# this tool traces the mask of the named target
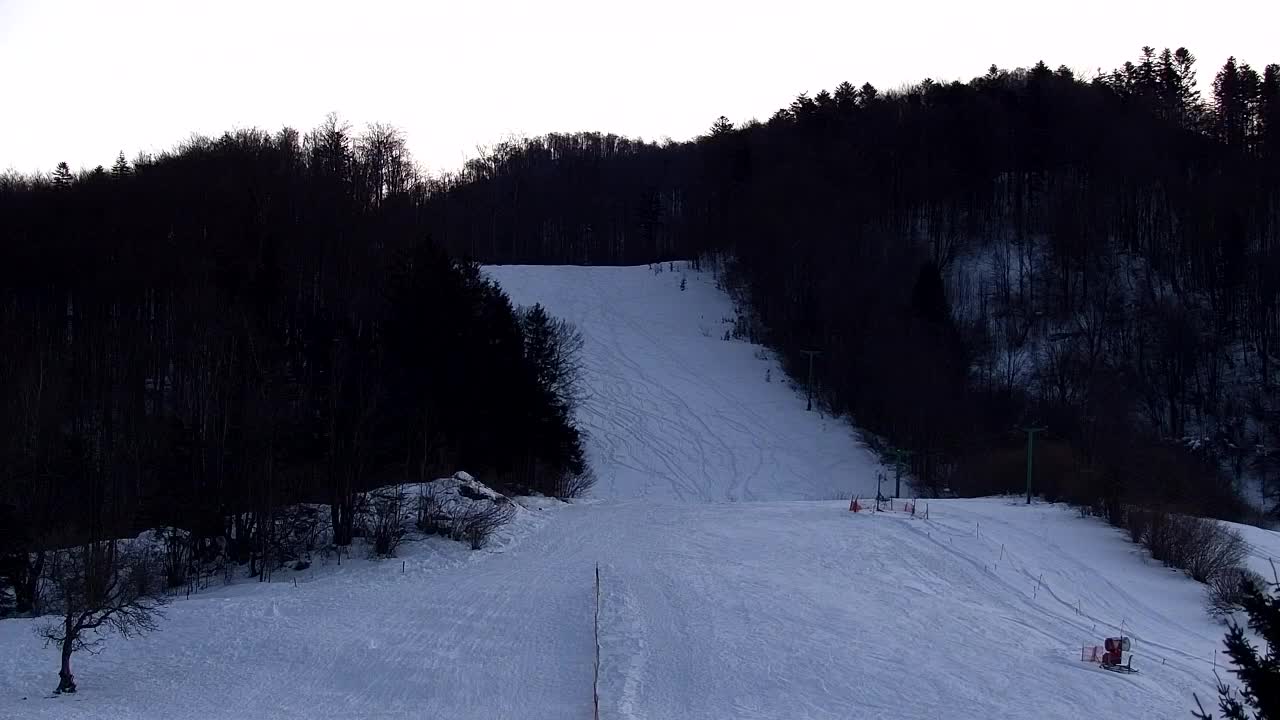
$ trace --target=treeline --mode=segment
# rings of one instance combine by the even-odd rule
[[[1239,516],[1238,491],[1280,504],[1280,408],[1276,400],[1276,338],[1280,281],[1280,65],[1257,71],[1232,59],[1216,73],[1208,99],[1197,90],[1195,58],[1189,51],[1144,49],[1137,60],[1090,79],[1063,68],[997,69],[968,82],[918,84],[888,92],[849,83],[798,98],[764,122],[717,120],[707,135],[687,143],[650,144],[601,134],[554,135],[502,144],[455,176],[435,181],[425,214],[445,245],[491,262],[633,263],[713,254],[729,259],[724,282],[740,299],[762,340],[778,348],[795,378],[805,379],[808,349],[822,351],[814,369],[823,403],[910,455],[911,470],[931,489],[973,493],[1020,489],[1025,477],[1025,425],[1042,426],[1037,481],[1049,495],[1118,508],[1131,501]]]
[[[11,585],[20,612],[31,609],[46,550],[125,537],[145,528],[177,527],[192,561],[215,551],[262,572],[284,507],[301,501],[326,503],[332,545],[351,544],[361,493],[379,484],[428,480],[464,467],[499,488],[561,496],[579,493],[591,479],[572,417],[575,331],[538,308],[519,310],[472,262],[453,259],[429,241],[420,215],[426,191],[396,130],[377,125],[358,135],[332,117],[311,133],[241,131],[213,140],[195,138],[173,152],[73,175],[63,164],[49,177],[4,176],[0,183],[0,503],[0,587]]]
[[[753,172],[732,187],[732,223],[724,235],[750,302],[798,371],[803,347],[823,350],[822,383],[829,404],[898,446],[913,451],[912,468],[929,485],[973,492],[1020,489],[1024,482],[1024,425],[1044,426],[1038,490],[1119,510],[1127,503],[1186,505],[1202,512],[1237,513],[1232,484],[1218,481],[1221,469],[1274,475],[1270,448],[1280,436],[1272,391],[1277,290],[1278,177],[1268,159],[1280,156],[1276,67],[1267,70],[1267,89],[1242,102],[1230,93],[1242,72],[1232,63],[1222,70],[1211,107],[1198,100],[1190,54],[1145,51],[1141,62],[1087,83],[1040,63],[1027,72],[992,71],[966,84],[925,83],[888,96],[846,86],[797,101],[765,125],[725,135],[725,152],[748,156]],[[1247,134],[1233,134],[1239,105],[1248,109]]]
[[[610,134],[583,132],[504,141],[484,150],[480,157],[468,161],[461,171],[432,179],[424,219],[440,243],[454,251],[486,262],[513,264],[633,265],[688,256],[697,244],[688,224],[690,185],[703,177],[692,144],[657,145]]]

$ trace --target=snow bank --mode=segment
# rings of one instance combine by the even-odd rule
[[[448,478],[439,479],[419,487],[417,516],[420,529],[469,543],[474,550],[486,546],[493,535],[499,532],[512,521],[521,507],[464,472],[459,472]]]

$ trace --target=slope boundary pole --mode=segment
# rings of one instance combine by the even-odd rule
[[[601,586],[599,563],[595,565],[595,598],[594,629],[594,640],[595,644],[594,657],[593,688],[593,714],[594,720],[599,720],[600,716],[599,707],[599,683],[600,661],[600,640],[599,629]]]

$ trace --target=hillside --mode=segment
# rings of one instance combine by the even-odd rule
[[[1212,696],[1214,654],[1223,632],[1202,610],[1202,586],[1146,558],[1117,531],[1060,506],[1001,499],[929,501],[927,515],[849,513],[841,493],[873,494],[878,464],[846,424],[805,411],[803,395],[764,373],[773,361],[750,344],[720,339],[732,307],[709,276],[679,270],[657,274],[648,268],[490,268],[517,303],[538,302],[581,325],[588,394],[578,417],[588,429],[588,456],[600,478],[592,500],[570,504],[531,498],[493,547],[473,553],[439,538],[405,543],[399,561],[356,561],[276,574],[274,582],[217,586],[171,606],[159,632],[132,641],[110,639],[102,654],[77,658],[78,695],[47,699],[55,682],[56,652],[42,647],[28,620],[0,620],[0,718],[521,718],[556,720],[592,717],[594,571],[600,566],[601,718],[1116,718],[1185,716],[1193,693]],[[1121,630],[1133,637],[1136,677],[1111,674],[1079,661],[1080,646]],[[1277,534],[1245,527],[1259,571],[1280,551]]]
[[[732,302],[716,288],[712,274],[692,271],[682,263],[662,264],[657,272],[644,267],[493,266],[487,271],[518,304],[542,303],[550,313],[580,325],[589,341],[584,348],[585,399],[577,417],[590,435],[588,457],[600,478],[595,494],[603,498],[701,501],[795,499],[830,499],[858,492],[873,496],[876,461],[847,424],[806,410],[802,390],[791,389],[771,352],[748,343],[722,339],[735,316]]]
[[[1280,242],[1280,64],[1236,56],[1217,66],[1200,65],[1189,47],[1144,47],[1130,61],[1081,73],[1047,58],[960,81],[925,80],[886,91],[857,81],[803,91],[767,117],[710,116],[707,132],[686,142],[649,143],[608,133],[578,132],[509,139],[435,187],[425,210],[434,237],[451,250],[492,263],[630,264],[685,257],[726,259],[728,282],[766,330],[759,335],[797,382],[809,376],[809,350],[824,353],[813,366],[824,406],[856,418],[859,428],[913,453],[909,461],[923,486],[975,495],[1017,491],[1022,483],[1020,427],[1045,425],[1042,487],[1053,497],[1091,504],[1104,495],[1242,522],[1262,510],[1280,518],[1280,354]]]

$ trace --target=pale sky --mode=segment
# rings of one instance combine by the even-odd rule
[[[705,131],[721,113],[738,122],[754,117],[764,120],[800,92],[832,88],[843,80],[886,89],[925,78],[969,80],[994,63],[1004,67],[1029,66],[1039,59],[1091,74],[1136,58],[1142,45],[1188,47],[1197,57],[1202,91],[1229,54],[1256,67],[1280,60],[1280,2],[1249,0],[1224,4],[1185,0],[1075,0],[1052,3],[1004,0],[858,2],[649,0],[634,2],[555,0],[516,2],[493,0],[352,1],[0,0],[0,169],[49,170],[62,159],[76,168],[111,164],[120,149],[128,155],[170,147],[193,132],[211,135],[239,127],[312,129],[331,110],[358,127],[377,120],[401,127],[417,160],[430,172],[455,169],[477,149],[512,134],[534,135],[557,130],[599,130],[652,139],[686,139]]]

